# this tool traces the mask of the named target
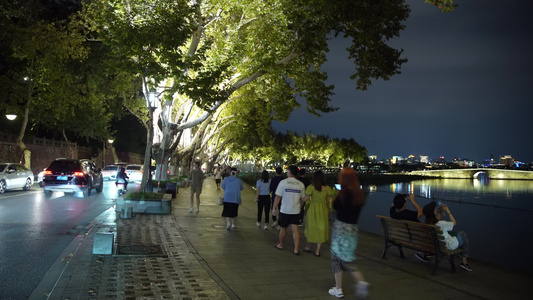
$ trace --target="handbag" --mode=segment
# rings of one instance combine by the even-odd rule
[[[217,205],[223,205],[224,199],[223,197],[219,197],[217,200]]]

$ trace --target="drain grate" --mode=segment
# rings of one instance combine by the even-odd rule
[[[116,255],[123,256],[137,256],[158,257],[168,257],[167,253],[164,248],[160,245],[117,245],[116,249]]]

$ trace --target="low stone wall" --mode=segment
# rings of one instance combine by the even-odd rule
[[[28,137],[23,140],[26,146],[31,152],[31,168],[35,176],[45,168],[49,166],[52,161],[57,158],[67,158],[80,159],[84,158],[93,160],[100,168],[105,165],[114,163],[113,153],[108,145],[104,153],[103,146],[94,149],[90,147],[80,147],[75,143],[31,137]],[[0,133],[0,162],[20,162],[21,158],[21,154],[18,146],[16,143],[16,136],[10,134]],[[120,161],[135,164],[143,164],[143,158],[140,154],[125,152],[116,152]],[[105,152],[105,158],[103,155]]]

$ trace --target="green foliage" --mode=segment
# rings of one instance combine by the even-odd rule
[[[25,3],[14,1],[4,6],[0,6],[0,21],[4,30],[0,33],[2,58],[8,71],[0,70],[0,81],[2,88],[0,105],[19,114],[28,106],[30,112],[28,118],[30,130],[36,123],[41,128],[46,128],[78,137],[88,137],[103,140],[111,136],[109,123],[114,118],[120,118],[123,113],[118,91],[114,88],[122,82],[121,74],[109,74],[106,63],[108,50],[102,44],[88,43],[85,39],[78,19],[74,16],[69,17],[78,7],[74,2],[68,1],[44,2],[30,0]]]
[[[357,66],[353,78],[357,78],[357,88],[366,89],[373,77],[386,79],[397,73],[404,60],[400,58],[401,51],[392,49],[385,43],[391,38],[398,35],[408,14],[409,10],[402,0],[375,1],[371,0],[308,1],[304,0],[241,1],[215,0],[193,2],[182,0],[175,1],[131,0],[126,2],[118,1],[92,1],[84,3],[83,16],[93,38],[100,39],[109,46],[116,61],[116,69],[128,72],[133,76],[144,76],[148,82],[148,88],[156,86],[163,90],[160,99],[189,98],[197,107],[211,112],[214,106],[230,100],[249,104],[255,101],[267,102],[266,113],[273,118],[285,121],[293,109],[299,105],[295,100],[296,95],[304,97],[307,110],[315,114],[326,113],[336,109],[329,104],[333,86],[324,84],[328,76],[319,69],[326,60],[327,42],[331,33],[342,34],[353,38],[354,46],[347,49]]]
[[[455,0],[425,0],[425,3],[428,3],[436,6],[444,12],[452,12],[457,6],[457,4],[455,4]]]
[[[133,192],[125,195],[124,198],[126,199],[137,200],[135,199],[144,200],[161,200],[165,194],[163,193],[143,192]]]
[[[363,163],[367,155],[366,148],[360,145],[352,139],[340,139],[322,135],[316,135],[308,133],[301,136],[293,132],[289,131],[285,134],[279,133],[267,135],[263,143],[257,143],[252,135],[247,139],[243,138],[236,142],[230,144],[230,157],[237,159],[244,159],[255,160],[259,157],[265,159],[270,163],[277,162],[291,164],[296,164],[304,160],[312,160],[320,162],[329,167],[340,167]]]

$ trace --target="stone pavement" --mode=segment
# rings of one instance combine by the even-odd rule
[[[139,214],[130,219],[117,218],[113,209],[106,211],[87,227],[87,233],[76,237],[53,266],[33,293],[29,299],[274,299],[336,299],[328,294],[328,289],[335,284],[329,261],[329,246],[324,244],[320,258],[303,251],[305,240],[302,229],[301,255],[295,256],[292,252],[293,245],[290,230],[287,237],[285,250],[281,251],[274,248],[279,232],[273,229],[264,230],[256,227],[256,216],[255,191],[247,185],[242,193],[243,203],[240,207],[235,230],[225,230],[225,219],[221,217],[222,206],[216,206],[216,200],[223,192],[217,191],[213,177],[205,179],[199,212],[189,213],[189,189],[180,189],[172,205],[172,214],[167,215]],[[457,265],[457,273],[450,273],[449,263],[440,262],[438,275],[430,276],[430,265],[416,259],[412,251],[405,249],[406,259],[400,258],[395,247],[388,251],[387,259],[381,259],[383,244],[382,236],[361,231],[358,254],[358,266],[371,284],[369,299],[531,299],[530,285],[533,279],[532,274],[518,272],[471,259],[470,263],[474,271],[466,272]],[[92,255],[94,236],[99,229],[116,234],[115,243],[119,245],[156,245],[166,253],[148,251],[140,246],[140,255]],[[343,286],[346,298],[354,298],[354,283],[352,278],[346,274]],[[511,249],[506,255],[511,255],[518,249]],[[137,253],[134,246],[131,253]]]

